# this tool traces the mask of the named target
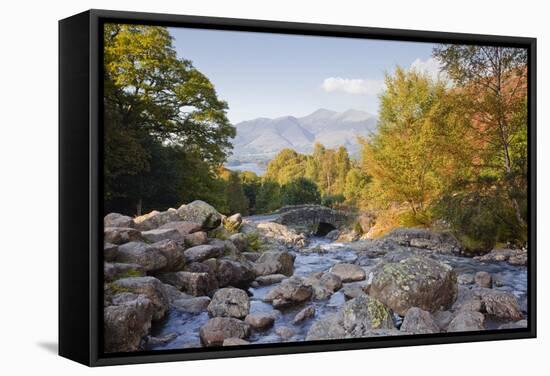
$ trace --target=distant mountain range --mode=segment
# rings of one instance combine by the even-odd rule
[[[324,109],[319,109],[311,114],[303,117],[286,116],[273,119],[267,118],[259,118],[235,124],[237,135],[234,141],[234,147],[232,159],[243,160],[260,160],[272,157],[282,149],[290,148],[302,153],[311,153],[315,143],[319,142],[329,148],[334,148],[342,145],[346,147],[351,155],[359,150],[357,136],[367,136],[377,129],[377,117],[367,112],[356,110],[348,110],[344,112],[337,112]]]

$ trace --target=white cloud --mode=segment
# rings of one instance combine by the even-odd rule
[[[324,80],[322,86],[323,90],[327,92],[343,92],[351,94],[377,95],[384,89],[384,82],[381,80],[352,79],[337,77],[329,77]]]
[[[446,73],[442,71],[442,67],[440,63],[434,58],[432,57],[425,60],[422,60],[418,58],[411,64],[410,69],[418,72],[423,73],[429,76],[435,80],[440,79],[445,80],[449,79]]]

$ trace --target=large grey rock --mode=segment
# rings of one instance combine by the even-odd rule
[[[157,242],[164,240],[169,240],[180,241],[184,239],[176,229],[152,229],[154,230],[142,231],[141,233],[142,237],[147,241],[152,243]]]
[[[145,270],[141,266],[136,264],[114,263],[109,263],[105,262],[104,265],[104,280],[108,282],[123,278],[130,277],[145,276]]]
[[[177,221],[169,222],[159,227],[159,229],[175,229],[183,236],[191,234],[197,232],[201,230],[200,224],[192,222],[185,221],[181,221]]]
[[[436,333],[440,332],[440,329],[429,312],[419,309],[421,308],[413,307],[407,311],[400,329],[402,331],[415,334],[427,334]]]
[[[243,339],[248,337],[250,333],[250,326],[242,321],[231,317],[215,317],[211,319],[204,325],[200,328],[199,333],[202,344],[207,347],[224,345],[223,344],[225,340],[231,338],[236,338]]]
[[[441,309],[445,310],[451,307],[456,299],[458,292],[458,287],[456,276],[451,267],[443,263],[426,257],[410,256],[396,262],[382,262],[373,269],[369,275],[371,282],[369,289],[369,294],[380,301],[400,315],[404,316],[410,308],[417,307],[430,312],[434,312]]]
[[[104,227],[104,242],[115,244],[122,244],[134,241],[138,241],[142,239],[140,231],[133,228],[119,227]]]
[[[481,298],[482,308],[488,315],[494,318],[505,321],[517,321],[523,318],[522,312],[516,297],[510,293],[502,292],[490,289],[480,289],[475,291],[475,294]]]
[[[197,223],[205,230],[212,230],[220,225],[222,219],[221,214],[216,211],[216,209],[204,201],[197,200],[185,205],[183,205],[179,208],[177,210],[180,220]]]
[[[163,273],[157,275],[158,278],[165,283],[169,284],[190,295],[195,296],[203,296],[210,295],[218,288],[217,281],[214,276],[207,272],[197,272],[179,271],[181,272]]]
[[[263,276],[273,274],[282,274],[288,276],[292,276],[294,269],[294,260],[295,256],[287,252],[282,252],[268,251],[263,253],[262,253],[254,265],[254,270],[257,276]]]
[[[185,245],[189,247],[193,247],[205,244],[209,241],[208,240],[207,233],[203,231],[198,231],[184,236],[184,241]]]
[[[135,299],[116,305],[109,306],[104,308],[103,317],[103,323],[104,345],[105,352],[130,352],[139,350],[139,346],[142,338],[148,334],[150,329],[154,311],[153,303],[144,296],[137,296]]]
[[[447,332],[454,332],[477,331],[485,329],[484,324],[485,319],[483,314],[479,312],[469,311],[460,311],[453,319],[450,323],[447,328]]]
[[[484,288],[491,288],[492,286],[492,277],[490,273],[484,271],[480,271],[475,274],[475,275],[474,279],[477,286]]]
[[[171,306],[179,311],[191,313],[199,313],[207,310],[207,308],[211,301],[210,297],[204,296],[199,297],[181,298],[173,301]]]
[[[103,253],[103,257],[104,261],[110,262],[115,261],[117,253],[118,253],[118,246],[115,244],[105,242],[104,245]]]
[[[133,220],[131,217],[127,216],[117,213],[108,213],[104,218],[104,227],[119,227],[130,228],[134,226]]]
[[[275,318],[272,314],[264,313],[251,313],[246,316],[245,322],[255,329],[261,330],[266,329],[274,325]]]
[[[316,340],[323,340],[349,338],[359,338],[384,335],[395,335],[400,333],[394,327],[389,309],[377,300],[366,295],[347,301],[337,314],[328,316],[321,320],[316,321],[309,329],[306,338],[307,341]]]
[[[269,274],[271,275],[260,276],[255,279],[256,282],[261,286],[270,285],[275,284],[281,282],[287,278],[289,278],[288,277],[282,274]]]
[[[153,319],[156,320],[163,318],[169,307],[169,298],[165,291],[162,283],[157,278],[151,277],[130,277],[128,278],[119,279],[111,283],[112,287],[115,291],[126,292],[142,295],[149,299],[153,305],[154,309]]]
[[[116,258],[116,262],[137,264],[142,266],[145,271],[156,271],[161,270],[167,267],[168,261],[159,249],[151,245],[141,242],[133,241],[119,246]]]
[[[248,245],[248,239],[246,235],[242,233],[237,233],[230,236],[229,239],[237,248],[240,252],[243,252],[247,249]]]
[[[403,246],[407,246],[426,249],[445,254],[458,254],[461,250],[461,246],[457,239],[449,232],[437,232],[426,229],[418,228],[399,228],[394,230],[393,230],[384,237],[386,239],[392,240]]]
[[[156,229],[165,224],[180,220],[177,211],[172,208],[163,212],[153,211],[147,214],[134,218],[134,227],[142,231],[146,231]]]
[[[218,281],[219,287],[231,286],[238,287],[246,287],[255,279],[256,275],[250,264],[245,261],[237,261],[223,258],[217,260],[215,274]]]
[[[284,341],[288,341],[289,340],[295,335],[295,331],[290,327],[286,326],[280,326],[275,329],[275,333]]]
[[[360,281],[365,279],[366,277],[365,271],[359,266],[354,264],[343,263],[339,263],[334,265],[331,269],[331,273],[339,277],[344,283],[347,282]]]
[[[180,271],[185,265],[185,255],[184,253],[185,249],[180,243],[173,240],[169,240],[167,239],[151,244],[151,247],[155,248],[165,257],[167,261],[167,265],[161,270],[165,271]]]
[[[244,290],[233,288],[222,288],[215,292],[211,301],[208,307],[209,314],[214,317],[225,317],[244,318],[248,315],[250,308],[250,302],[248,296]]]
[[[211,258],[221,257],[223,255],[224,249],[220,247],[207,244],[197,246],[187,249],[184,253],[186,261],[190,263],[193,262],[200,262],[205,260]]]
[[[513,265],[527,265],[528,258],[528,254],[527,249],[493,249],[488,253],[484,255],[474,257],[475,260],[487,262],[494,262],[505,261]]]
[[[308,286],[311,286],[314,300],[321,300],[328,299],[334,292],[342,287],[342,280],[335,274],[328,272],[324,272],[322,273],[314,273],[307,278],[303,279],[303,283]]]
[[[271,303],[276,308],[284,307],[305,301],[311,298],[312,294],[312,290],[311,286],[307,286],[302,278],[298,277],[292,277],[285,280],[279,285],[275,287],[264,296],[264,300]]]
[[[316,311],[314,306],[311,305],[304,308],[296,314],[292,321],[293,324],[297,324],[310,318],[314,316]]]
[[[260,234],[268,240],[278,242],[290,247],[304,247],[307,243],[307,239],[305,235],[297,233],[296,231],[284,225],[278,223],[272,222],[262,222],[257,225],[257,228]]]

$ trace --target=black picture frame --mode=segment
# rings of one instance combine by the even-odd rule
[[[535,338],[537,317],[536,302],[536,38],[438,32],[285,22],[98,10],[90,10],[59,21],[59,355],[90,366],[268,355],[437,344],[531,338]],[[528,308],[529,314],[528,327],[524,329],[507,329],[472,332],[307,342],[192,349],[106,354],[102,352],[102,314],[103,310],[102,249],[102,159],[102,26],[104,22],[133,23],[208,29],[391,40],[442,43],[478,44],[527,48],[528,54],[528,125],[529,193]]]

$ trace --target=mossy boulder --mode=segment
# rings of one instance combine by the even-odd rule
[[[456,299],[458,292],[457,276],[450,266],[431,258],[419,256],[412,256],[393,262],[383,261],[374,268],[369,276],[370,283],[369,294],[380,301],[403,317],[411,307],[416,307],[429,312],[450,308]]]

